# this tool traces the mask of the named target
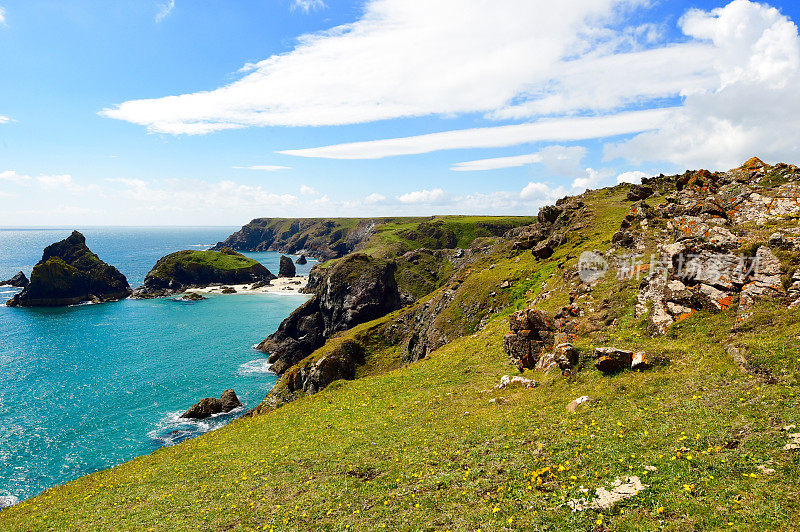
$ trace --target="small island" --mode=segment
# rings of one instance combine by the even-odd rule
[[[136,289],[133,295],[138,298],[154,298],[183,293],[190,289],[202,288],[212,285],[233,285],[260,282],[268,282],[277,277],[260,263],[228,248],[223,248],[219,251],[203,251],[185,250],[169,254],[159,260],[145,278],[144,285]]]
[[[87,247],[84,235],[76,230],[69,237],[45,248],[41,261],[33,268],[29,282],[22,291],[5,304],[11,307],[60,306],[72,305],[87,301],[98,302],[114,301],[126,298],[131,294],[131,289],[125,276],[114,267],[104,262]]]

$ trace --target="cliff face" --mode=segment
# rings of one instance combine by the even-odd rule
[[[29,283],[24,290],[7,303],[8,306],[64,306],[92,300],[101,302],[122,299],[130,295],[131,290],[126,278],[115,268],[100,260],[85,244],[85,237],[75,230],[67,239],[53,244],[44,249],[42,259],[33,269]]]
[[[181,251],[170,254],[160,259],[145,278],[144,285],[136,289],[134,296],[143,298],[163,296],[182,292],[190,288],[204,287],[213,284],[242,284],[275,279],[275,275],[257,261],[224,247],[222,251]]]
[[[333,334],[380,317],[400,307],[402,299],[394,275],[396,268],[395,263],[355,252],[325,268],[317,267],[312,270],[308,287],[314,294],[312,298],[292,313],[280,326],[276,332],[259,344],[258,349],[269,353],[273,371],[280,374],[323,345]]]
[[[274,251],[293,254],[304,254],[324,260],[341,257],[355,250],[371,236],[374,226],[380,222],[375,219],[325,219],[309,218],[297,219],[275,218],[259,218],[253,220],[224,241],[219,243],[212,250],[218,250],[225,247],[240,251]]]

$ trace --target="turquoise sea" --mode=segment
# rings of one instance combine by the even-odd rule
[[[256,406],[277,380],[268,370],[264,354],[251,349],[253,345],[275,330],[287,315],[306,300],[306,296],[277,294],[212,296],[201,302],[183,302],[172,299],[136,300],[52,309],[7,308],[4,304],[17,290],[0,286],[0,504],[26,499],[48,488],[213,429],[229,421],[236,413],[193,423],[177,417],[199,399],[233,388],[247,409]],[[88,246],[103,260],[121,269],[133,287],[141,284],[147,272],[163,254],[182,249],[206,249],[238,228],[78,228],[86,237]],[[46,245],[69,236],[70,229],[0,229],[0,279],[7,279],[21,269],[28,275]],[[255,253],[251,255],[277,274],[279,253]],[[298,274],[306,275],[314,262],[298,267]]]

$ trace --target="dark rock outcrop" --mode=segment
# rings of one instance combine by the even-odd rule
[[[63,306],[76,304],[85,301],[105,302],[123,299],[132,293],[126,278],[114,267],[103,262],[86,246],[85,237],[75,230],[68,238],[45,248],[42,259],[33,269],[30,282],[23,290],[7,303],[8,306]]]
[[[198,293],[194,292],[188,292],[180,298],[181,300],[190,301],[201,301],[206,299],[205,297]]]
[[[301,253],[324,260],[339,258],[358,249],[360,245],[372,236],[374,227],[382,221],[375,219],[364,219],[360,220],[342,219],[301,218],[297,219],[275,218],[259,218],[253,220],[212,249],[217,250],[227,247],[240,251],[275,251],[292,254]]]
[[[276,332],[259,344],[258,349],[270,354],[269,359],[274,372],[281,374],[320,347],[335,333],[380,317],[401,307],[402,301],[394,275],[396,263],[356,253],[345,257],[325,268],[315,267],[311,272],[307,289],[314,293],[312,298],[292,313],[280,326]]]
[[[141,298],[159,297],[181,293],[191,288],[201,288],[213,285],[247,284],[262,281],[269,281],[276,278],[268,269],[258,262],[230,249],[226,248],[221,251],[181,251],[170,254],[160,259],[145,278],[144,285],[134,290],[134,296]]]
[[[6,281],[0,281],[0,286],[9,286],[17,288],[25,288],[29,283],[27,276],[21,271]]]
[[[307,260],[306,255],[302,254],[301,254],[297,260],[296,263],[298,265],[305,265],[307,264]]]
[[[242,405],[232,388],[224,391],[219,399],[215,398],[204,398],[191,407],[183,414],[179,417],[189,419],[204,419],[220,413],[228,413]]]
[[[280,258],[278,277],[296,277],[296,268],[291,258],[287,256],[283,255]]]

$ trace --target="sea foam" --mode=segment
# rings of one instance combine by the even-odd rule
[[[240,365],[238,369],[238,374],[242,376],[265,374],[271,373],[272,364],[268,362],[268,359],[264,358],[259,358],[247,362]]]

